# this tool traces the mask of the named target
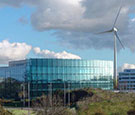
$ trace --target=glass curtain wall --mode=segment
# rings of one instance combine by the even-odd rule
[[[50,86],[53,91],[56,90],[60,89],[61,90],[68,89],[89,88],[87,87],[106,89],[104,90],[109,90],[113,89],[113,62],[111,61],[90,60],[64,59],[30,59],[28,60],[27,61],[27,66],[26,77],[28,82],[30,82],[31,95],[34,97],[42,95],[44,93],[48,93]]]

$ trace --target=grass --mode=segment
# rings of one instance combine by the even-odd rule
[[[127,112],[131,110],[135,110],[135,102],[133,105],[133,101],[135,101],[135,93],[116,93],[109,91],[105,91],[97,89],[92,89],[94,90],[90,90],[95,94],[91,97],[89,97],[81,101],[79,101],[77,105],[79,109],[77,110],[77,114],[80,115],[127,115]]]
[[[105,115],[111,115],[115,114],[120,115],[127,115],[127,111],[130,109],[132,109],[132,107],[130,107],[123,102],[124,103],[120,102],[122,103],[113,103],[113,104],[109,102],[95,102],[97,103],[92,103],[88,105],[88,108],[84,110],[82,109],[81,108],[78,112],[79,115],[93,115],[97,113],[101,113]]]
[[[8,108],[8,112],[9,111],[14,115],[28,115],[28,110],[24,110],[16,108],[14,109],[15,108],[11,109]],[[30,110],[30,115],[37,115],[32,111]]]

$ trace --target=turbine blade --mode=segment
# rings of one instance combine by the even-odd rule
[[[117,14],[114,22],[113,27],[114,28],[117,22],[118,18],[120,14],[121,8],[122,10],[122,4],[123,6],[122,2],[123,4],[123,0],[121,0],[121,4]]]
[[[123,49],[125,49],[125,48],[120,39],[117,33],[118,32],[114,32],[117,38]]]
[[[101,34],[113,32],[112,28],[111,30],[109,30],[97,33],[95,34]]]

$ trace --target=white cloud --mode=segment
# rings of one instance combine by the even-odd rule
[[[34,6],[36,10],[32,13],[31,18],[31,22],[34,28],[38,30],[38,31],[55,30],[55,34],[53,35],[57,36],[61,44],[69,46],[73,48],[94,48],[98,49],[105,48],[112,48],[113,46],[113,40],[112,35],[93,35],[93,33],[95,33],[106,30],[111,28],[115,18],[120,5],[120,0],[66,0],[14,0],[0,0],[0,6],[6,6],[6,5],[15,7],[19,7],[23,5],[32,6]],[[135,45],[133,45],[133,43],[135,44],[135,38],[134,40],[135,33],[133,32],[135,28],[135,21],[131,21],[129,14],[135,14],[135,0],[123,0],[123,7],[116,25],[118,27],[119,31],[120,37],[125,46],[125,47],[129,48],[133,51],[135,51]]]
[[[82,16],[85,10],[86,9],[82,7],[80,3],[80,0],[48,0],[41,0],[37,6],[37,11],[34,13],[33,14],[31,18],[32,24],[34,27],[40,31],[51,29],[71,29],[75,30],[78,23],[80,23],[81,19]]]
[[[6,64],[9,62],[7,61],[18,60],[25,59],[27,55],[30,51],[32,48],[31,46],[26,44],[27,43],[11,43],[7,40],[2,40],[4,41],[0,42],[0,64]]]
[[[32,50],[32,46],[25,43],[19,43],[17,42],[11,43],[7,40],[2,40],[4,41],[0,42],[0,64],[6,64],[10,61],[18,60],[22,60],[26,58],[26,57],[30,52]],[[57,52],[46,50],[42,50],[38,47],[34,47],[33,49],[34,53],[37,57],[52,58],[70,59],[82,59],[79,56],[69,53],[65,51],[56,53]]]
[[[126,63],[122,65],[119,69],[120,72],[124,70],[125,69],[135,69],[135,64],[130,64]]]
[[[134,17],[131,21],[135,22],[135,18]]]
[[[94,0],[73,0],[70,2],[71,0],[40,0],[37,5],[37,11],[34,13],[33,14],[31,18],[33,26],[40,31],[51,29],[65,30],[72,31],[91,32],[95,32],[100,31],[103,29],[111,28],[113,22],[119,8],[121,0],[101,0],[92,1]],[[128,14],[130,11],[130,6],[135,3],[133,0],[129,0],[128,2],[125,2],[124,6],[122,9],[121,14],[118,21],[117,25],[121,28],[123,27],[123,23],[125,24],[124,26],[127,26],[128,24],[128,18],[129,20]]]
[[[36,48],[33,48],[35,54],[42,57],[47,58],[52,58],[65,59],[80,59],[82,58],[78,56],[67,52],[66,51],[55,53],[57,52],[46,50],[42,50],[38,47],[34,47]]]

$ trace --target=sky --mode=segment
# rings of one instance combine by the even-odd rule
[[[26,58],[32,58],[39,57],[52,58],[75,59],[87,59],[91,60],[95,59],[100,60],[113,60],[113,34],[106,34],[100,35],[94,34],[106,30],[111,29],[119,8],[121,4],[121,0],[58,0],[35,0],[37,1],[29,0],[0,0],[0,65],[2,66],[8,63],[8,61],[25,59]],[[118,68],[135,68],[135,0],[122,0],[122,6],[123,6],[116,24],[116,28],[118,28],[118,33],[122,42],[126,48],[124,50],[117,41],[118,55]]]

